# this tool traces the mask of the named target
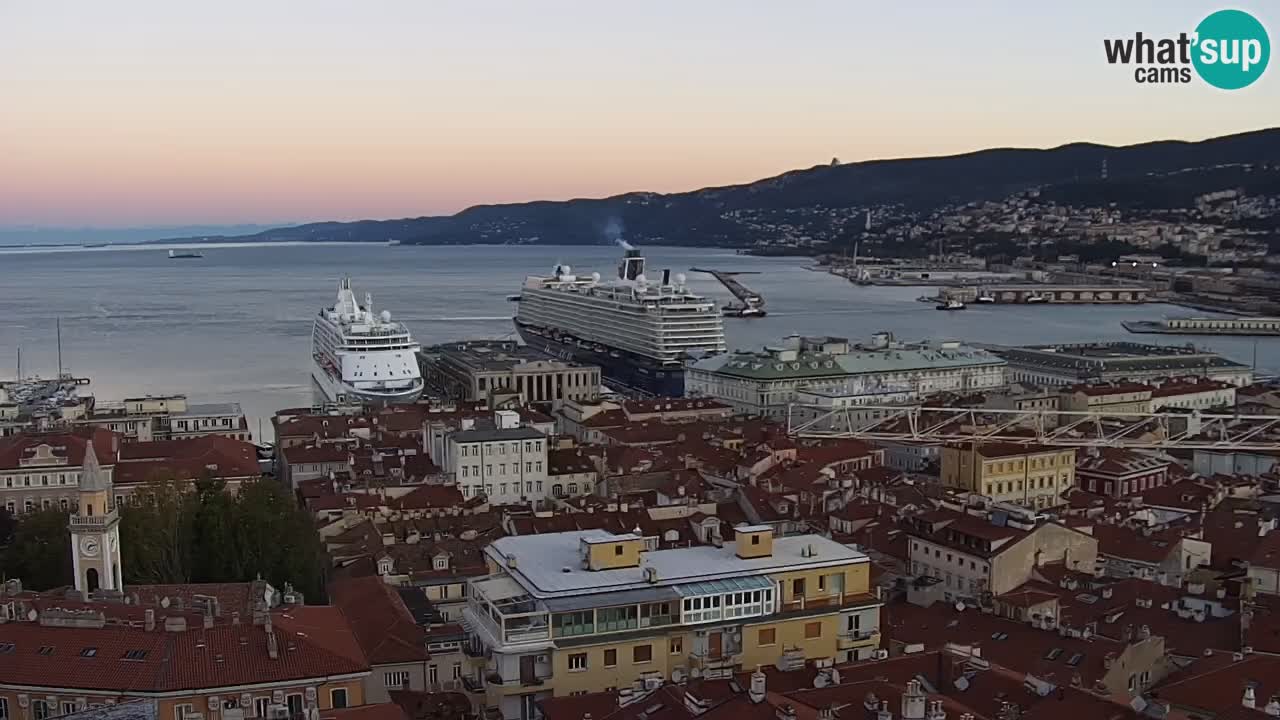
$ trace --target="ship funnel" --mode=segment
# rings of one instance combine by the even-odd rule
[[[633,248],[625,251],[624,257],[619,266],[619,278],[625,280],[636,280],[644,273],[644,258],[640,256],[639,251]]]
[[[664,269],[662,273],[662,285],[667,287],[670,283],[670,269]]]

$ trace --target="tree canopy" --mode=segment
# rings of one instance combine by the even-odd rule
[[[322,545],[308,513],[298,507],[290,493],[276,481],[263,480],[242,484],[234,495],[219,481],[205,478],[192,485],[171,480],[157,480],[136,492],[129,503],[119,508],[121,561],[125,584],[241,582],[260,576],[275,584],[290,583],[312,601],[323,599],[326,565]],[[65,511],[50,509],[19,517],[12,539],[0,554],[0,569],[6,577],[20,577],[28,588],[45,589],[71,584],[71,550]]]

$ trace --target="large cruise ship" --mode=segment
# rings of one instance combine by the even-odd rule
[[[685,361],[726,351],[721,312],[712,299],[692,293],[686,286],[684,275],[676,275],[673,283],[670,271],[663,270],[660,282],[648,279],[644,272],[644,259],[636,249],[626,244],[616,280],[602,281],[599,272],[583,277],[574,274],[569,266],[558,265],[551,276],[528,276],[520,295],[515,324],[522,339],[530,346],[556,356],[600,366],[606,384],[645,395],[683,396]]]
[[[359,306],[348,277],[340,281],[336,305],[331,308],[323,308],[316,317],[313,328],[313,377],[317,389],[326,401],[341,403],[406,403],[416,401],[424,389],[416,357],[419,347],[403,323],[392,321],[390,312],[373,313],[371,296],[366,293],[364,306]]]

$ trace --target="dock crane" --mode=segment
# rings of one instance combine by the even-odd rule
[[[736,279],[736,276],[760,273],[752,271],[740,271],[736,272],[698,268],[694,267],[689,271],[709,274],[716,278],[736,298],[736,302],[731,302],[722,307],[723,316],[734,317],[762,317],[766,315],[765,306],[765,299],[758,293],[750,289]]]

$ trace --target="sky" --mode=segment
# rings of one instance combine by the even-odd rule
[[[845,0],[651,0],[642,4],[599,0],[222,0],[213,3],[160,0],[0,0],[0,227],[113,227],[389,218],[451,213],[474,204],[611,195],[632,190],[671,191],[742,182],[824,162],[954,153],[996,146],[1049,147],[1078,140],[1120,144],[1168,138],[1196,139],[1266,127],[1280,119],[1280,66],[1243,91],[1223,92],[1202,84],[1138,86],[1130,69],[1106,65],[1102,38],[1188,32],[1219,4],[1182,0],[1078,0],[1072,3]],[[1230,5],[1254,13],[1277,39],[1280,4],[1251,0]]]

